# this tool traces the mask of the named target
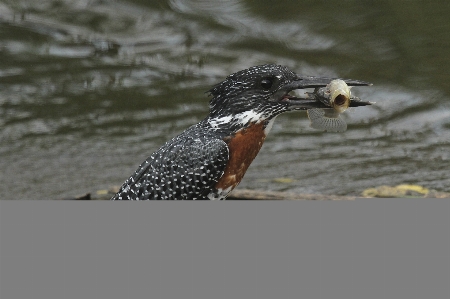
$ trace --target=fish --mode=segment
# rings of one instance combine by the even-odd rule
[[[330,132],[343,132],[347,130],[347,124],[340,114],[344,112],[350,107],[355,107],[360,106],[371,105],[374,103],[363,101],[357,97],[352,96],[351,91],[352,87],[347,85],[346,81],[339,79],[334,80],[330,81],[330,83],[324,87],[316,88],[313,93],[306,93],[310,98],[320,102],[324,105],[324,108],[312,108],[307,110],[307,114],[310,121],[310,126],[315,129]]]

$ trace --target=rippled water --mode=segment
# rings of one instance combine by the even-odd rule
[[[265,144],[240,185],[244,188],[326,194],[357,195],[365,188],[386,184],[414,183],[442,191],[450,191],[450,56],[448,52],[450,45],[450,3],[446,1],[406,1],[375,3],[364,1],[180,1],[115,1],[97,0],[24,1],[0,1],[0,198],[17,199],[41,199],[71,196],[122,183],[143,160],[167,140],[204,117],[208,110],[206,90],[232,72],[263,63],[276,63],[286,65],[300,74],[344,77],[374,82],[374,87],[354,88],[354,93],[363,99],[376,102],[375,106],[354,109],[344,114],[349,126],[345,133],[334,134],[318,132],[310,128],[304,111],[279,116]],[[291,183],[276,178],[292,178]]]

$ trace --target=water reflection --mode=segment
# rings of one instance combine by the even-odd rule
[[[353,93],[363,99],[377,102],[376,106],[351,111],[343,115],[349,126],[347,132],[340,134],[326,134],[310,129],[304,112],[279,116],[266,143],[242,182],[241,187],[258,189],[335,194],[359,194],[364,188],[385,184],[413,183],[450,192],[450,179],[448,173],[450,145],[449,58],[447,51],[450,42],[448,17],[450,6],[432,2],[423,7],[416,3],[373,4],[357,1],[327,1],[326,5],[313,1],[280,1],[275,5],[270,1],[151,1],[37,1],[23,0],[0,2],[0,168],[9,170],[0,172],[0,198],[51,198],[69,196],[122,183],[138,164],[170,137],[177,134],[206,115],[208,98],[204,92],[232,72],[261,63],[281,63],[302,74],[346,77],[374,82],[371,88],[355,88]],[[273,180],[280,177],[293,178],[291,183]]]

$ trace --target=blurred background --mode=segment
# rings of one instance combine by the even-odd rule
[[[349,129],[343,133],[323,133],[310,128],[305,111],[280,115],[260,152],[238,188],[323,194],[358,195],[366,188],[382,185],[415,184],[446,192],[450,191],[450,4],[448,0],[433,1],[329,1],[201,0],[144,1],[140,0],[9,0],[0,3],[0,199],[53,199],[73,196],[123,183],[139,164],[166,141],[207,115],[209,98],[205,91],[231,73],[257,64],[274,63],[285,65],[299,74],[351,78],[372,82],[374,87],[354,88],[353,93],[362,99],[377,102],[373,107],[354,108],[344,113]]]

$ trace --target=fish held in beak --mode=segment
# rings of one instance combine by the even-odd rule
[[[343,80],[339,79],[335,79],[324,87],[317,87],[313,93],[308,93],[308,96],[323,104],[325,108],[314,108],[306,110],[311,123],[311,127],[320,130],[330,132],[344,132],[347,128],[347,123],[341,118],[340,114],[347,110],[350,106],[359,106],[370,105],[373,103],[361,101],[359,98],[351,96],[351,87]]]

